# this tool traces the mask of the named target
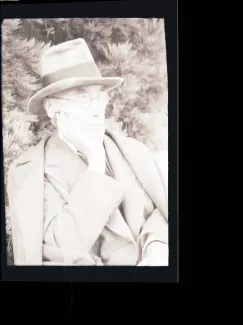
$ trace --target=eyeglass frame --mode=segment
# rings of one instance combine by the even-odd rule
[[[68,101],[70,102],[74,102],[80,98],[81,98],[85,95],[89,97],[87,98],[90,99],[90,103],[85,107],[89,107],[94,99],[97,99],[99,101],[97,98],[100,94],[105,93],[103,94],[107,94],[107,101],[106,105],[107,105],[110,99],[110,97],[107,92],[94,92],[92,93],[96,93],[96,94],[95,98],[93,95],[92,97],[89,95],[93,92],[83,92],[85,93],[79,94],[77,95],[75,99],[69,99],[61,97],[52,96],[48,97],[51,99],[51,98],[55,99]]]

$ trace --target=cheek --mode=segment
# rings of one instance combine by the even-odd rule
[[[90,119],[90,114],[88,112],[82,111],[80,109],[80,111],[73,115],[74,119],[76,122],[76,123],[85,125],[86,124],[87,124]]]
[[[82,110],[82,111],[80,110],[75,116],[76,119],[84,124],[90,124],[91,122],[95,120],[98,121],[103,122],[104,119],[105,121],[105,115],[103,110],[102,110],[94,116],[92,112],[93,111],[88,111]]]
[[[100,134],[104,133],[105,123],[105,119],[99,119],[100,126],[93,126],[89,125],[92,124],[93,120],[92,121],[92,116],[85,114],[80,114],[72,117],[73,121],[74,124],[79,128],[80,128],[85,132],[86,132],[91,135],[94,134]]]

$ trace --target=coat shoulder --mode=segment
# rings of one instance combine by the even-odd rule
[[[34,159],[38,153],[40,153],[46,142],[51,136],[50,134],[39,141],[37,144],[29,146],[26,150],[21,153],[13,162],[11,166],[12,166],[12,168],[18,167],[25,164],[30,161]]]
[[[150,149],[150,148],[140,141],[135,139],[131,137],[124,137],[126,138],[125,141],[130,150],[135,150],[138,154],[143,155],[145,155],[154,161],[158,168],[158,164],[162,164],[160,163],[166,164],[166,163],[168,160],[168,153],[166,150],[154,151]]]
[[[119,143],[123,143],[123,147],[129,155],[131,157],[137,156],[138,157],[144,157],[146,161],[155,165],[156,169],[158,169],[160,175],[164,182],[164,173],[166,176],[168,165],[168,153],[165,151],[153,152],[150,148],[140,141],[136,139],[122,134],[123,135],[117,135],[117,140],[120,139]]]
[[[125,135],[125,134],[114,131],[108,130],[109,133],[108,133],[118,144],[121,143],[129,149],[132,150],[139,150],[143,152],[151,153],[150,149],[143,143],[140,141],[130,136]]]
[[[38,144],[36,145],[28,147],[25,151],[24,151],[14,160],[10,166],[10,167],[12,170],[19,166],[24,164],[30,161],[32,157],[34,157],[35,154],[37,150],[38,146]]]
[[[152,153],[148,146],[145,145],[145,144],[138,140],[134,138],[128,136],[124,136],[124,144],[131,150],[133,150],[137,152],[138,154],[142,155],[146,154],[146,155],[151,157],[152,159]]]
[[[26,176],[26,172],[24,172],[28,170],[29,163],[36,159],[39,155],[40,154],[44,139],[38,143],[29,147],[18,156],[10,165],[8,173],[8,182],[12,184],[13,180],[15,185],[20,185],[25,178]]]

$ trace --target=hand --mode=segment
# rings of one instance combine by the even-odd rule
[[[150,258],[145,258],[138,264],[136,265],[139,266],[166,266],[164,265],[159,261],[155,260],[154,260]]]
[[[92,139],[85,130],[85,127],[81,126],[80,128],[75,121],[75,116],[67,113],[61,112],[56,113],[58,132],[61,138],[72,144],[77,150],[85,155],[89,163],[89,164],[96,159],[97,156],[102,158],[103,145],[98,142]]]
[[[138,264],[136,265],[139,266],[168,266],[168,261],[164,261],[164,262],[158,259],[149,258],[145,258]]]
[[[168,246],[162,242],[157,241],[153,241],[148,245],[146,249],[146,254],[145,252],[144,257],[142,260],[137,266],[168,266]]]

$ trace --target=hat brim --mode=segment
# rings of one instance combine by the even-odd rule
[[[124,80],[123,78],[117,77],[90,78],[88,79],[74,77],[72,78],[68,78],[61,80],[41,89],[35,94],[31,97],[27,105],[27,109],[31,114],[38,115],[46,115],[46,112],[44,108],[42,103],[44,98],[52,94],[65,90],[79,86],[93,86],[95,85],[100,86],[102,91],[110,91],[121,85]]]

